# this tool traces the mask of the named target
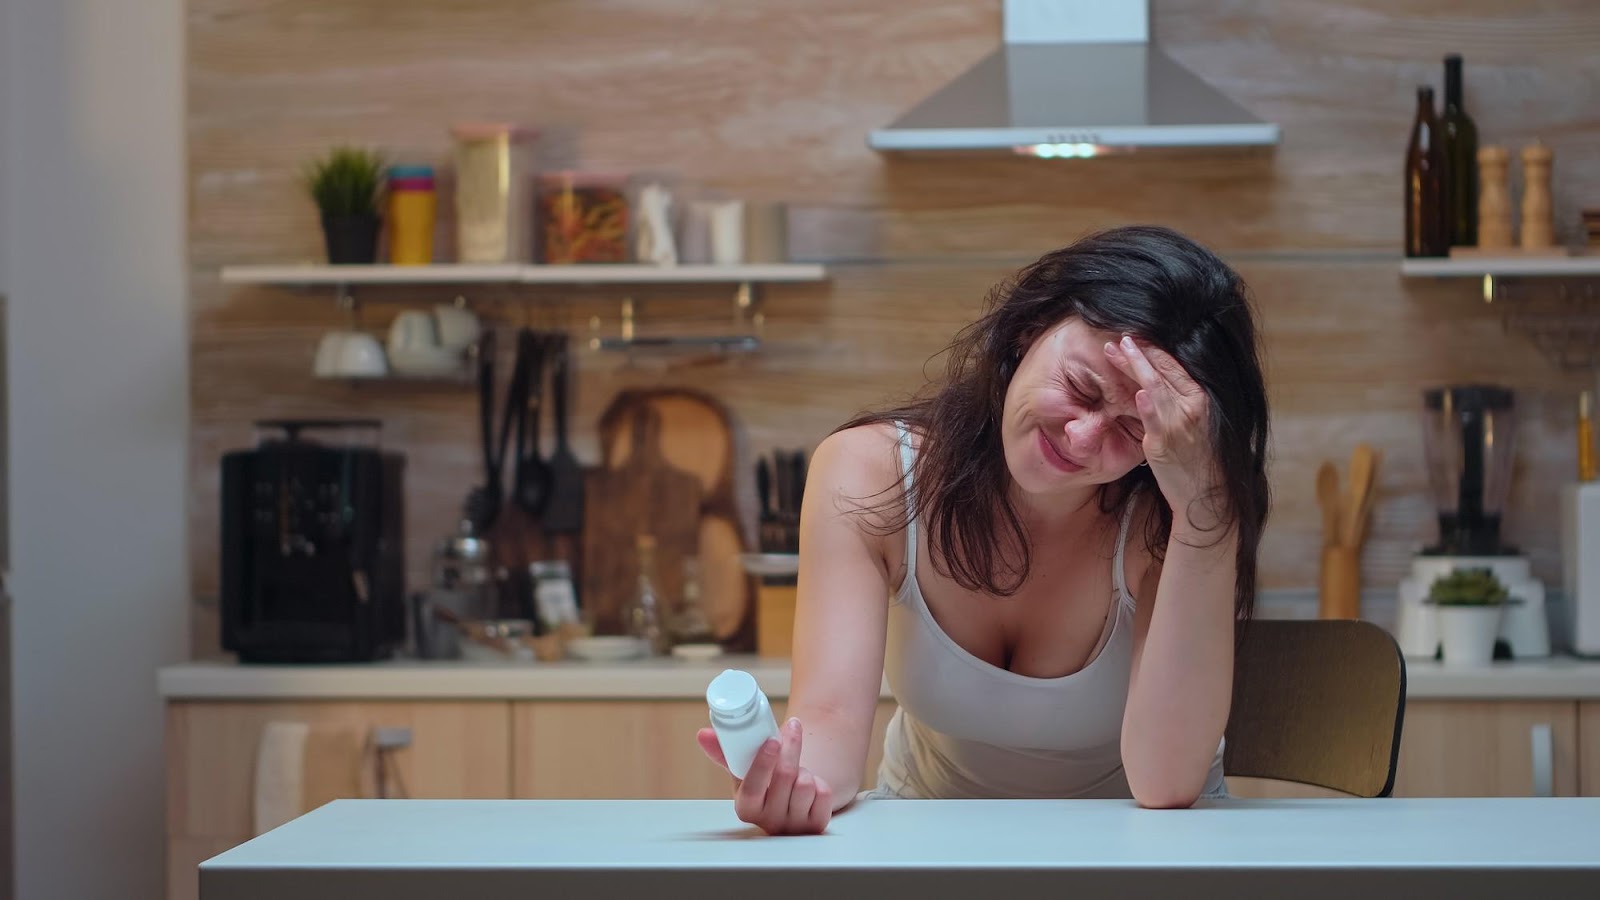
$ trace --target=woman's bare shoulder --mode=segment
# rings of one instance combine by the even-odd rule
[[[808,485],[826,486],[833,501],[844,501],[839,511],[844,512],[875,507],[894,497],[893,489],[900,484],[899,438],[896,427],[890,423],[869,423],[831,433],[815,450],[808,474]]]

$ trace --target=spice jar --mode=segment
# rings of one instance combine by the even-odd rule
[[[433,237],[437,211],[434,172],[429,165],[392,166],[389,173],[388,204],[390,263],[397,265],[427,265],[433,260]]]
[[[530,210],[527,185],[529,168],[525,159],[533,133],[505,124],[462,124],[451,128],[455,144],[457,240],[457,261],[465,263],[499,263],[524,261],[531,250],[528,241]]]
[[[534,584],[535,611],[539,621],[546,633],[556,632],[565,624],[577,624],[580,618],[570,564],[564,559],[535,561],[529,564],[529,572]]]
[[[620,263],[628,261],[628,236],[629,214],[625,176],[567,171],[546,173],[540,175],[538,204],[542,262],[549,264],[597,263]]]

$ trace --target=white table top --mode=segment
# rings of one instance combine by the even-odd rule
[[[1600,896],[1600,798],[1496,798],[1492,799],[1208,800],[1189,810],[1144,810],[1127,801],[863,801],[834,819],[824,836],[770,838],[734,819],[730,801],[336,801],[200,864],[200,900],[369,896],[396,900],[449,895],[493,900],[547,896],[733,896],[736,889],[761,897],[869,896],[970,897],[1005,889],[1043,897],[1042,891],[1115,891],[1116,895],[1265,896],[1291,891],[1297,900],[1365,891],[1374,896]]]
[[[157,681],[162,696],[170,700],[458,699],[702,699],[707,683],[726,666],[751,671],[771,698],[788,697],[790,670],[788,659],[738,655],[704,662],[662,658],[617,662],[495,663],[401,660],[349,665],[242,665],[231,662],[191,662],[161,668]],[[1549,659],[1498,663],[1482,669],[1453,669],[1432,661],[1407,660],[1409,699],[1600,699],[1600,661],[1557,656]],[[880,685],[880,697],[891,697],[886,683]]]

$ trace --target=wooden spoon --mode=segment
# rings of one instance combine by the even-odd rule
[[[1321,508],[1323,524],[1323,546],[1332,546],[1337,542],[1340,513],[1339,504],[1339,481],[1337,471],[1332,461],[1324,460],[1318,470],[1316,486],[1317,498]]]
[[[1381,465],[1383,455],[1381,450],[1373,450],[1371,464],[1372,474],[1368,484],[1368,488],[1364,495],[1358,521],[1357,536],[1358,546],[1364,546],[1371,525],[1371,512],[1375,502],[1376,492],[1377,472]]]
[[[1357,547],[1364,531],[1364,520],[1368,511],[1368,505],[1376,468],[1376,451],[1367,443],[1360,443],[1353,450],[1350,465],[1350,479],[1344,511],[1344,516],[1340,523],[1340,542],[1347,547]]]

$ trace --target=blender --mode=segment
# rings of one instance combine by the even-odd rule
[[[1543,584],[1532,576],[1529,560],[1501,538],[1501,523],[1513,467],[1516,423],[1512,390],[1492,385],[1456,385],[1424,390],[1422,420],[1425,457],[1431,493],[1437,508],[1438,542],[1425,548],[1414,558],[1410,574],[1399,582],[1397,640],[1407,657],[1432,659],[1439,655],[1440,645],[1434,607],[1425,602],[1433,581],[1457,569],[1488,568],[1517,600],[1505,607],[1496,643],[1495,658],[1531,658],[1551,655]]]

